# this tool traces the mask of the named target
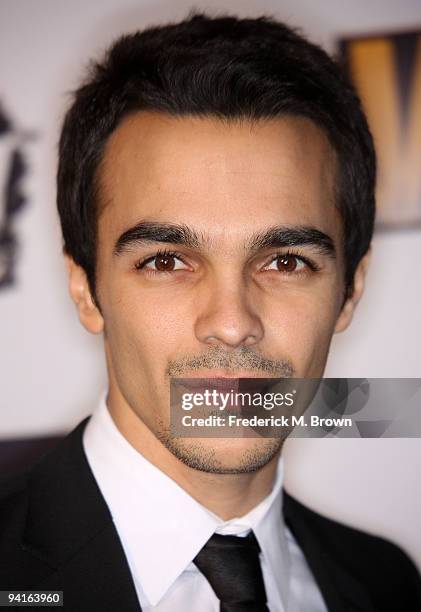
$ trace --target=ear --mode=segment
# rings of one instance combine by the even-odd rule
[[[98,334],[102,332],[104,328],[104,321],[102,316],[92,297],[89,286],[86,274],[83,268],[76,264],[70,256],[65,255],[65,259],[69,277],[69,290],[71,297],[77,308],[80,321],[85,328],[91,333]]]
[[[363,294],[367,270],[371,255],[371,247],[360,261],[355,271],[353,288],[352,293],[346,300],[342,308],[337,320],[334,331],[336,333],[344,331],[349,325],[352,319],[356,307]]]

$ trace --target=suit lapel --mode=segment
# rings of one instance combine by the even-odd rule
[[[109,511],[88,464],[82,445],[82,435],[88,419],[85,419],[55,450],[45,458],[31,474],[26,521],[21,549],[31,558],[27,565],[33,567],[36,558],[39,567],[37,588],[63,590],[64,605],[71,610],[86,612],[98,609],[113,612],[120,609],[129,612],[141,612],[127,560]]]
[[[314,512],[302,505],[284,490],[284,513],[285,521],[299,544],[323,596],[327,607],[330,612],[374,612],[365,590],[362,584],[341,567],[340,560],[333,558],[326,545],[329,537],[328,529],[325,533],[320,534],[312,523],[312,516],[317,516]]]

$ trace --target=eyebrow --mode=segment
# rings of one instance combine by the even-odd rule
[[[211,238],[204,233],[200,233],[185,224],[178,224],[147,221],[142,221],[120,235],[115,244],[113,251],[114,255],[118,256],[136,247],[156,243],[168,243],[195,249],[208,247],[212,242]],[[274,226],[264,231],[253,234],[246,243],[246,248],[253,252],[269,248],[282,248],[304,246],[309,246],[321,254],[334,258],[336,257],[334,242],[330,236],[316,228],[311,226]]]
[[[321,254],[326,255],[332,258],[336,258],[336,252],[333,240],[329,235],[314,227],[310,226],[275,226],[261,233],[254,234],[248,244],[250,251],[257,251],[269,248],[281,248],[305,246],[309,246]]]
[[[113,253],[118,256],[134,247],[154,243],[168,243],[186,246],[195,249],[197,249],[207,242],[204,236],[199,235],[194,229],[182,224],[164,223],[143,221],[137,224],[123,233],[116,242],[114,248]]]

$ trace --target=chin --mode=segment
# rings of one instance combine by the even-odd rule
[[[261,469],[277,456],[282,448],[283,440],[278,438],[206,438],[169,438],[162,441],[174,456],[189,467],[204,472],[218,474],[234,474],[255,472]]]

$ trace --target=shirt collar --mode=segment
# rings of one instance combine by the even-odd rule
[[[142,589],[151,605],[156,605],[174,582],[189,565],[213,533],[244,535],[253,528],[264,557],[271,569],[282,601],[286,606],[289,580],[289,557],[282,512],[283,459],[279,460],[275,484],[270,494],[245,516],[224,521],[201,505],[176,483],[134,449],[117,428],[108,410],[104,397],[86,426],[83,442],[88,461],[113,518],[135,580],[138,578]],[[159,571],[157,571],[152,559],[159,559]]]

